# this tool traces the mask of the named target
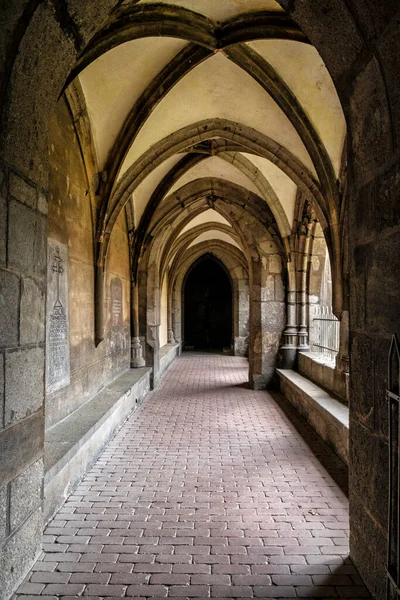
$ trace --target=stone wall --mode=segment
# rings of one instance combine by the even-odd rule
[[[385,393],[387,385],[387,361],[392,333],[399,333],[400,311],[400,297],[398,287],[398,276],[400,265],[400,230],[398,212],[400,189],[400,164],[388,164],[377,177],[363,182],[361,177],[354,183],[352,204],[350,210],[350,224],[353,234],[350,238],[350,258],[351,262],[350,281],[350,479],[351,553],[366,583],[379,600],[385,598],[386,577],[385,572],[387,548],[388,454],[388,409]]]
[[[94,261],[93,216],[85,173],[75,132],[65,100],[61,99],[51,123],[50,136],[49,218],[48,225],[48,238],[67,247],[68,265],[70,383],[54,391],[48,390],[46,397],[46,427],[51,427],[85,402],[101,388],[129,367],[130,332],[129,327],[129,262],[126,224],[122,212],[113,231],[106,265],[105,294],[106,335],[104,340],[96,349],[94,341]]]
[[[45,294],[46,290],[47,210],[49,163],[49,123],[66,79],[77,58],[79,44],[86,43],[114,5],[111,1],[101,0],[94,6],[80,4],[86,15],[81,22],[78,45],[74,43],[70,29],[64,30],[51,3],[42,4],[23,0],[3,6],[0,14],[1,41],[0,46],[0,102],[1,106],[0,165],[0,303],[0,453],[1,457],[0,488],[0,598],[8,599],[39,553],[43,528],[42,507],[44,423]]]
[[[4,163],[0,163],[0,454],[1,458],[0,481],[0,598],[7,598],[38,553],[42,529],[43,442],[44,422],[43,400],[44,380],[43,376],[45,331],[44,327],[46,255],[46,223],[47,201],[42,189]]]
[[[378,8],[374,7],[373,33],[379,59],[372,55],[368,61],[359,58],[351,78],[350,111],[349,120],[351,125],[349,209],[350,298],[350,516],[351,522],[350,545],[352,557],[373,594],[380,600],[386,597],[388,468],[388,412],[385,391],[387,384],[387,359],[392,333],[399,333],[400,313],[399,275],[400,263],[400,226],[399,209],[400,187],[400,168],[398,148],[400,129],[400,100],[398,82],[400,64],[399,43],[399,15],[397,2],[397,17],[389,20],[393,12],[393,3]]]
[[[387,361],[392,333],[399,333],[400,301],[398,276],[400,267],[400,219],[399,215],[400,175],[399,141],[400,137],[400,98],[398,80],[400,65],[399,40],[399,2],[374,3],[357,0],[347,3],[340,0],[315,2],[309,0],[302,2],[280,0],[319,51],[334,81],[346,115],[349,130],[348,181],[350,319],[350,540],[351,556],[374,597],[380,600],[386,599],[388,465],[388,409],[385,394],[387,383]]]

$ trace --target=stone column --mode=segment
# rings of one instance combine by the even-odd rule
[[[262,345],[261,340],[262,336],[261,323],[261,272],[260,263],[252,259],[250,279],[250,302],[249,313],[250,321],[249,336],[250,340],[249,347],[249,380],[250,386],[254,389],[262,389],[265,385],[262,373],[263,369],[262,360]]]
[[[283,288],[281,276],[281,263],[280,256],[274,253],[261,258],[251,260],[250,297],[250,333],[249,356],[249,381],[252,389],[262,389],[271,387],[274,378],[280,340],[284,326],[285,312]]]
[[[175,344],[176,340],[174,334],[172,318],[172,304],[171,293],[168,294],[167,303],[167,317],[168,321],[167,325],[168,329],[167,333],[168,337],[168,344]]]
[[[299,264],[300,262],[301,268],[298,277],[299,284],[298,305],[299,322],[298,333],[298,347],[299,351],[308,351],[309,349],[308,309],[307,275],[309,268],[309,261],[311,260],[310,251],[310,243],[311,241],[310,232],[307,228],[307,233],[302,246],[303,254],[300,258]]]
[[[160,357],[159,328],[159,324],[154,325],[148,324],[147,327],[147,342],[146,346],[148,363],[152,365],[152,372],[150,376],[150,385],[151,389],[155,389],[158,386],[160,378]]]
[[[172,309],[171,313],[172,323],[172,327],[174,334],[175,339],[178,344],[179,342],[179,355],[182,351],[182,345],[181,322],[182,317],[181,308],[181,290],[174,287],[172,293]]]
[[[146,318],[146,360],[147,364],[152,366],[152,372],[150,378],[151,389],[157,388],[160,377],[160,339],[159,335],[160,323],[160,302],[161,292],[159,282],[158,266],[154,262],[147,270],[147,280],[146,293],[147,297]]]
[[[296,366],[298,345],[297,311],[296,302],[296,288],[294,267],[293,263],[289,263],[288,267],[289,281],[289,288],[287,292],[287,323],[283,335],[284,343],[281,349],[282,362],[281,367],[285,369],[292,369]]]
[[[243,277],[238,279],[237,288],[237,326],[237,332],[235,333],[234,344],[234,354],[237,356],[248,356],[249,334],[249,289],[248,280]]]
[[[139,333],[139,309],[138,290],[138,286],[132,282],[131,285],[131,368],[137,368],[145,366],[145,361],[143,357],[143,350],[140,342]]]
[[[343,310],[340,322],[340,332],[339,336],[340,342],[339,347],[339,351],[336,357],[336,368],[339,372],[344,373],[349,373],[349,310]]]
[[[348,212],[347,210],[343,221],[344,237],[342,248],[343,255],[342,258],[342,275],[341,282],[342,304],[343,308],[341,312],[340,320],[339,351],[336,360],[336,369],[341,373],[349,374],[350,366],[349,332],[350,328],[349,303],[349,236],[350,238]],[[349,397],[349,391],[347,388],[347,397]],[[345,379],[349,380],[348,375]]]

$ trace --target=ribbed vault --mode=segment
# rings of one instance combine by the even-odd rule
[[[176,298],[175,281],[199,250],[217,248],[226,266],[231,257],[245,273],[250,286],[249,305],[253,331],[248,332],[257,348],[251,369],[260,381],[275,361],[283,320],[275,314],[279,330],[266,336],[258,320],[264,320],[257,303],[261,299],[276,303],[277,315],[285,286],[287,297],[298,297],[304,290],[305,247],[301,232],[305,206],[310,207],[324,234],[332,265],[334,310],[340,316],[343,304],[342,202],[340,180],[344,172],[342,159],[345,140],[344,118],[333,83],[321,59],[304,34],[274,0],[228,3],[196,2],[179,0],[166,3],[124,2],[85,48],[67,83],[65,92],[80,142],[94,215],[97,301],[96,337],[99,342],[103,338],[102,293],[112,231],[122,211],[125,215],[130,245],[130,262],[135,315],[140,314],[133,337],[140,333],[147,342],[152,363],[157,362],[161,306],[168,303],[169,339],[180,338],[172,329],[172,298]],[[302,311],[297,308],[287,321],[291,332],[293,320],[304,329]],[[250,291],[255,285],[261,295],[259,299]]]
[[[194,249],[223,244],[225,265],[228,254],[239,257],[250,281],[260,278],[260,287],[266,286],[268,277],[260,272],[257,263],[268,273],[271,253],[277,256],[288,295],[299,292],[304,252],[300,229],[305,205],[310,206],[323,231],[332,262],[334,311],[340,316],[343,303],[342,263],[345,259],[341,242],[341,189],[338,181],[343,173],[342,157],[345,139],[344,118],[336,92],[324,64],[301,30],[274,0],[255,0],[250,3],[221,3],[218,9],[213,3],[179,0],[167,3],[125,2],[111,14],[105,27],[92,38],[72,72],[65,90],[84,160],[93,215],[97,297],[96,338],[102,340],[102,290],[112,230],[124,210],[129,238],[132,284],[140,290],[133,295],[145,302],[146,327],[159,325],[159,298],[168,278],[169,294],[178,264],[186,264]]]
[[[114,11],[107,25],[92,39],[69,78],[73,86],[82,92],[77,108],[80,118],[85,111],[92,126],[90,138],[86,133],[85,146],[92,145],[92,165],[97,165],[96,195],[98,264],[102,265],[107,251],[107,243],[118,214],[130,197],[141,196],[143,181],[152,179],[153,192],[140,200],[140,220],[135,225],[134,256],[140,255],[152,215],[172,187],[178,185],[180,178],[208,156],[219,155],[245,174],[273,211],[282,237],[289,238],[294,229],[294,194],[289,188],[292,184],[314,201],[317,214],[325,232],[332,259],[341,262],[338,231],[340,200],[336,180],[340,169],[345,132],[344,119],[334,87],[320,57],[297,26],[275,1],[261,1],[235,5],[235,9],[222,2],[218,10],[208,2],[126,3]],[[156,169],[175,156],[179,159],[157,182]],[[289,71],[277,55],[277,46],[282,53],[289,53],[294,67]],[[300,86],[293,72],[297,66],[299,73],[309,73]],[[198,119],[204,105],[208,106],[209,118]],[[245,81],[250,108],[242,99]],[[275,166],[284,174],[277,179]],[[324,125],[328,120],[333,125],[330,129]],[[108,83],[110,69],[112,83]]]

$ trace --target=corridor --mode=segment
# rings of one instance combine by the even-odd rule
[[[151,598],[160,597],[363,598],[369,597],[348,557],[348,518],[346,497],[318,461],[286,415],[266,391],[250,391],[245,385],[248,363],[241,357],[205,354],[185,354],[173,363],[159,387],[126,423],[45,531],[44,553],[18,591],[17,599],[90,596],[100,598],[123,597]],[[343,464],[309,431],[312,448],[327,460],[340,478]],[[303,436],[309,427],[301,423]]]

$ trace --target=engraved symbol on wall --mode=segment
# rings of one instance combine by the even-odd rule
[[[48,269],[47,325],[46,346],[46,392],[51,393],[69,384],[70,378],[69,335],[68,308],[67,263],[67,248],[61,244],[49,240]]]
[[[121,280],[116,277],[111,280],[110,285],[110,319],[111,331],[110,342],[112,351],[119,351],[123,350],[124,346],[123,319],[123,289]]]

